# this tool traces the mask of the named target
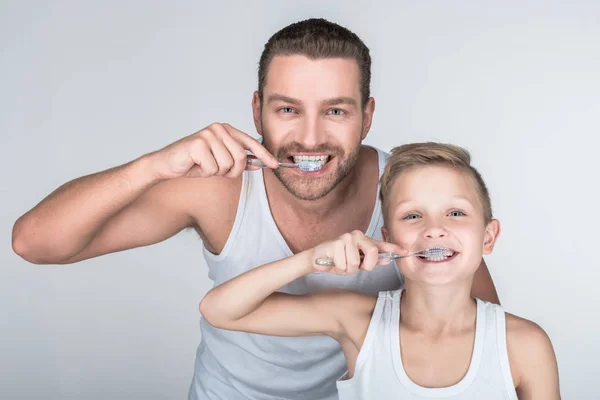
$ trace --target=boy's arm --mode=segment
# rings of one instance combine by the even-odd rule
[[[534,400],[538,399],[553,400],[560,400],[559,376],[557,362],[552,344],[546,332],[535,323],[512,315],[507,314],[507,343],[511,368],[516,376],[516,391],[520,400]]]
[[[314,271],[312,266],[311,251],[307,250],[290,257],[255,268],[219,285],[208,292],[200,304],[200,312],[209,323],[217,328],[276,336],[303,336],[326,335],[339,339],[344,335],[344,327],[353,316],[364,315],[360,310],[375,306],[375,299],[367,295],[343,290],[325,291],[303,295],[291,295],[275,291],[296,279]]]
[[[500,304],[500,302],[496,289],[489,271],[484,259],[482,261],[474,276],[471,292],[472,297],[476,297],[482,300],[490,302],[496,304]]]

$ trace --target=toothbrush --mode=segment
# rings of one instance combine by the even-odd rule
[[[397,259],[405,258],[413,256],[423,256],[429,259],[440,261],[447,257],[451,256],[454,252],[444,247],[432,247],[416,252],[410,253],[404,256],[394,253],[379,253],[377,264],[384,265],[388,264]],[[329,257],[323,257],[315,260],[315,264],[321,266],[335,266],[333,259]],[[362,253],[360,256],[361,261],[365,258]]]
[[[311,172],[320,170],[322,167],[320,162],[316,161],[301,161],[298,163],[291,163],[279,162],[279,167],[290,168],[297,168],[305,172]],[[269,168],[263,162],[262,160],[255,158],[247,158],[247,165],[262,168]]]

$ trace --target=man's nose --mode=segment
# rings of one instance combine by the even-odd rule
[[[305,147],[309,148],[313,148],[323,143],[324,137],[323,129],[317,116],[306,115],[305,119],[303,122],[301,130],[299,133],[298,142],[302,143]]]

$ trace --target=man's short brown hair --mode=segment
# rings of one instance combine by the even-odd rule
[[[297,22],[289,25],[276,32],[266,43],[260,59],[258,73],[258,92],[261,103],[263,99],[263,91],[266,81],[269,64],[275,56],[296,55],[303,55],[311,59],[340,58],[356,59],[360,73],[360,86],[363,108],[370,96],[371,60],[369,49],[357,35],[346,28],[321,18],[314,18]]]

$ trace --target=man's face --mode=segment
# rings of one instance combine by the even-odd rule
[[[285,187],[296,197],[305,200],[316,200],[328,194],[351,170],[356,160],[361,142],[369,128],[374,105],[373,100],[363,109],[361,101],[359,68],[355,60],[341,58],[312,60],[303,55],[275,56],[269,66],[261,105],[256,92],[253,102],[254,117],[258,132],[263,136],[263,145],[281,162],[291,162],[303,160],[320,160],[323,164],[319,171],[309,172],[283,168],[273,171]]]
[[[482,254],[490,254],[500,230],[497,219],[486,225],[483,210],[474,179],[465,173],[445,166],[429,166],[410,169],[398,177],[391,190],[386,225],[388,230],[383,232],[386,239],[407,249],[411,252],[415,252],[439,245],[453,250],[453,256],[444,259],[432,261],[418,257],[411,257],[398,262],[401,272],[410,280],[432,285],[443,285],[471,278],[481,263]]]

